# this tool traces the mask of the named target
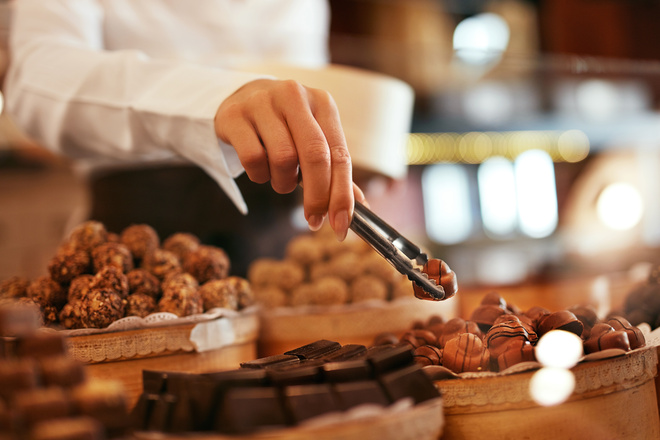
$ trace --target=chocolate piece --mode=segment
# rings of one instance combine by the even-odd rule
[[[58,356],[46,358],[41,360],[40,364],[43,384],[46,386],[55,386],[65,388],[69,388],[83,383],[86,379],[86,371],[84,365],[80,362],[68,356]]]
[[[289,298],[286,292],[277,286],[271,285],[262,285],[254,288],[253,292],[255,297],[255,301],[262,306],[263,309],[272,309],[289,305]]]
[[[120,295],[113,290],[105,289],[92,289],[86,298],[80,301],[81,320],[84,327],[91,328],[105,328],[113,322],[123,317],[125,312],[125,302]]]
[[[91,253],[94,272],[98,272],[108,266],[116,267],[120,271],[123,273],[127,273],[134,268],[134,263],[133,256],[128,248],[124,244],[112,242],[107,242],[94,248]]]
[[[68,302],[72,302],[80,300],[84,298],[87,294],[89,290],[90,286],[94,279],[94,276],[90,274],[84,274],[74,278],[71,282],[68,289],[67,296]]]
[[[64,305],[58,316],[59,321],[62,327],[66,329],[72,329],[85,328],[82,321],[81,300],[75,300]]]
[[[55,256],[50,261],[47,268],[49,274],[52,279],[61,284],[67,284],[80,275],[90,272],[91,266],[91,262],[89,252],[82,250],[78,250],[71,248],[66,248],[57,252]]]
[[[364,354],[367,352],[367,348],[363,345],[355,344],[346,344],[337,350],[330,353],[326,355],[322,358],[325,362],[336,362],[343,361],[355,358]]]
[[[300,363],[300,358],[292,354],[278,354],[240,363],[241,368],[265,368],[278,365],[283,365],[296,364]]]
[[[608,349],[620,349],[626,351],[630,351],[630,344],[627,331],[621,330],[615,331],[613,327],[606,323],[596,323],[592,329],[589,339],[584,342],[583,346],[586,354]]]
[[[443,260],[437,259],[429,259],[427,263],[423,267],[422,272],[425,273],[439,285],[443,287],[445,294],[444,299],[448,299],[454,296],[458,289],[457,279],[455,274]],[[429,294],[420,287],[416,283],[412,282],[414,293],[417,298],[422,299],[431,299]]]
[[[31,358],[19,358],[17,359],[8,359],[0,361],[0,396],[7,401],[14,395],[23,390],[31,390],[37,388],[40,382],[39,373],[36,361]]]
[[[410,344],[402,343],[401,344],[388,346],[379,346],[373,347],[367,350],[366,357],[375,372],[378,374],[402,367],[413,363],[413,352],[409,345]]]
[[[361,301],[377,300],[385,301],[388,299],[389,289],[387,282],[373,275],[364,274],[358,276],[352,280],[349,286],[349,302],[354,303],[363,302]]]
[[[521,339],[516,339],[511,341],[507,344],[506,349],[502,354],[497,357],[498,366],[500,371],[510,367],[511,366],[523,362],[529,362],[536,361],[534,347],[529,341]]]
[[[215,308],[224,308],[232,310],[238,310],[238,293],[235,289],[235,284],[230,281],[228,277],[224,279],[212,279],[200,286],[199,293],[203,302],[203,307],[205,311]]]
[[[309,266],[322,260],[325,256],[324,251],[319,241],[313,236],[309,234],[304,234],[292,238],[287,244],[285,250],[285,256],[303,266]]]
[[[292,364],[281,366],[272,367],[267,370],[267,375],[271,383],[279,386],[290,385],[295,385],[321,382],[323,377],[323,371],[322,367],[325,361],[319,359],[305,361],[300,364]]]
[[[161,280],[165,279],[169,275],[182,272],[181,264],[177,256],[174,253],[158,248],[144,256],[142,263],[142,267]]]
[[[27,296],[27,288],[31,282],[28,278],[20,276],[13,276],[11,277],[0,281],[0,299],[14,299]]]
[[[384,332],[377,335],[374,339],[373,345],[389,345],[398,344],[399,340],[398,336],[393,333],[389,332]]]
[[[497,358],[506,351],[509,344],[515,340],[521,340],[531,342],[529,334],[518,318],[511,314],[508,321],[498,323],[492,326],[486,335],[484,339],[485,344],[493,357]]]
[[[229,433],[249,433],[260,429],[282,427],[287,425],[287,418],[277,389],[272,387],[249,387],[245,388],[231,388],[224,394],[221,406],[215,418],[216,422],[215,427],[217,431]]]
[[[557,329],[571,332],[579,336],[582,334],[584,327],[582,323],[577,318],[573,313],[567,310],[559,310],[561,311],[553,312],[538,319],[537,332],[540,337],[549,331]]]
[[[125,316],[134,316],[145,317],[155,312],[158,308],[156,300],[152,297],[144,294],[137,293],[128,295],[126,301]]]
[[[100,421],[110,434],[114,434],[123,433],[128,427],[128,404],[126,395],[123,386],[120,382],[99,380],[89,380],[71,390],[71,397],[79,414],[90,416]]]
[[[435,345],[438,343],[438,339],[436,335],[432,332],[428,330],[418,329],[414,329],[406,332],[400,338],[401,342],[407,343],[414,349],[421,346],[426,345]]]
[[[286,352],[283,354],[296,356],[302,359],[316,359],[327,355],[341,348],[341,346],[338,342],[322,339]]]
[[[185,254],[196,249],[200,244],[199,238],[192,233],[179,232],[171,235],[163,242],[162,247],[165,250],[173,253],[181,260],[183,260]]]
[[[161,285],[162,291],[162,296],[158,303],[158,310],[162,312],[167,312],[172,313],[180,317],[196,314],[203,312],[203,302],[201,297],[196,279],[191,275],[187,273],[176,273],[167,277]]]
[[[108,235],[105,225],[100,222],[92,220],[90,220],[77,225],[70,234],[68,242],[72,247],[90,252],[96,247],[106,242]]]
[[[16,342],[15,350],[18,357],[29,357],[37,359],[53,356],[61,356],[67,354],[67,346],[65,337],[58,333],[51,331],[38,331],[20,338]]]
[[[349,297],[349,290],[345,280],[336,276],[326,276],[315,280],[309,285],[310,292],[306,293],[312,299],[311,304],[325,306],[348,303]],[[291,301],[293,305],[297,303],[296,298],[299,294],[299,289],[295,289],[292,293]]]
[[[121,242],[135,259],[140,260],[147,254],[160,246],[160,239],[155,229],[147,224],[133,224],[121,230],[120,239]]]
[[[498,305],[490,304],[482,304],[474,310],[470,316],[470,320],[476,322],[482,332],[487,332],[494,323],[497,318],[504,314],[508,313],[506,309]]]
[[[524,315],[530,318],[536,327],[538,327],[538,324],[541,318],[551,313],[550,310],[540,306],[534,306],[524,312]]]
[[[598,322],[598,318],[596,310],[593,306],[589,305],[576,305],[569,308],[568,310],[575,315],[578,320],[583,324],[583,331],[581,335],[580,335],[584,340],[588,339],[591,329],[596,322]]]
[[[416,363],[422,366],[435,365],[441,365],[442,363],[443,350],[435,346],[431,345],[424,345],[416,348],[413,355],[415,363]]]
[[[388,372],[380,376],[380,381],[391,402],[395,402],[403,398],[412,397],[416,405],[417,404],[440,396],[440,393],[434,384],[422,370],[419,365],[414,364],[407,367]]]
[[[62,388],[54,387],[48,388],[39,388],[21,391],[15,394],[12,401],[14,408],[26,424],[30,426],[43,420],[61,418],[72,415],[74,411],[71,401],[66,393]]]
[[[66,303],[67,299],[68,291],[49,276],[41,276],[31,282],[27,289],[27,296],[37,302],[40,306],[44,307],[49,305],[53,305],[57,307],[61,307]]]
[[[389,399],[382,388],[377,381],[369,380],[360,380],[356,381],[342,382],[333,384],[332,388],[336,396],[339,407],[343,410],[347,410],[355,406],[363,404],[374,404],[384,406],[389,405]]]
[[[151,370],[142,370],[142,380],[143,392],[148,393],[154,394],[158,394],[165,391],[166,382],[168,373],[167,372]]]
[[[442,333],[438,339],[437,345],[441,348],[450,340],[462,334],[467,333],[473,334],[481,338],[483,334],[475,322],[456,317],[451,319],[444,324],[442,331]]]
[[[620,316],[611,316],[606,322],[613,327],[614,331],[621,330],[625,331],[628,335],[631,350],[641,347],[645,345],[645,338],[642,332],[638,327],[634,326],[626,319]]]
[[[365,359],[357,359],[338,362],[328,362],[323,365],[323,370],[324,376],[327,381],[332,383],[337,382],[342,382],[368,380],[372,377],[372,368],[369,362]]]
[[[329,384],[306,384],[300,385],[287,386],[283,392],[286,406],[290,413],[294,423],[299,423],[313,417],[327,413],[340,410],[340,405],[335,399]]]
[[[177,397],[170,394],[161,394],[157,396],[149,396],[152,398],[156,398],[150,403],[151,407],[146,424],[146,429],[149,431],[170,432],[170,424],[174,411],[174,409],[177,403]]]
[[[37,423],[30,432],[30,440],[104,440],[106,436],[102,425],[94,419],[89,417],[69,417],[67,418],[48,420]]]

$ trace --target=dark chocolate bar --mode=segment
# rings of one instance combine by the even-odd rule
[[[333,389],[342,410],[347,410],[355,406],[363,404],[374,404],[383,406],[387,406],[390,402],[388,397],[377,381],[373,380],[357,381],[338,383],[333,384]]]
[[[319,340],[283,353],[286,355],[294,355],[302,359],[313,359],[320,358],[340,349],[341,345],[337,342],[326,340]]]
[[[440,393],[428,376],[423,371],[419,365],[414,364],[407,367],[388,372],[380,376],[380,381],[385,391],[392,402],[408,397],[413,397],[415,404],[417,404],[427,400],[439,397]]]
[[[329,384],[308,384],[306,385],[296,385],[286,387],[283,392],[287,408],[290,413],[294,423],[299,423],[310,418],[331,412],[342,410],[336,400],[331,388]]]
[[[253,360],[246,362],[241,363],[240,366],[243,368],[267,368],[269,367],[296,364],[300,362],[300,357],[293,355],[279,354]]]
[[[235,433],[245,433],[267,428],[282,427],[287,425],[287,419],[282,402],[277,389],[273,387],[241,387],[228,389],[225,394],[216,417],[215,429],[220,432]]]

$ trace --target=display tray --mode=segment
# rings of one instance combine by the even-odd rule
[[[565,439],[645,439],[660,438],[660,423],[654,378],[657,372],[658,351],[654,345],[647,346],[624,354],[613,352],[594,357],[595,360],[581,362],[571,369],[575,379],[575,389],[571,396],[561,404],[550,406],[542,406],[533,401],[529,393],[530,381],[540,365],[521,365],[504,373],[464,374],[457,378],[434,381],[443,394],[445,422],[443,440],[486,438],[497,440],[517,438],[532,438],[536,440]]]
[[[134,405],[143,389],[142,369],[201,373],[236,368],[243,362],[256,358],[259,321],[257,309],[246,309],[245,311],[217,310],[197,316],[179,318],[160,314],[144,321],[132,320],[101,330],[79,330],[66,332],[68,349],[71,356],[87,365],[86,370],[91,377],[122,381],[126,390],[130,406]]]
[[[443,301],[427,301],[412,298],[401,298],[391,301],[371,301],[359,303],[324,307],[285,307],[261,311],[260,316],[260,331],[258,345],[258,352],[260,357],[279,354],[316,340],[329,338],[342,344],[359,344],[367,346],[373,345],[374,338],[381,333],[390,332],[398,335],[409,329],[414,322],[428,320],[431,316],[438,315],[447,320],[456,316],[457,306],[456,297]]]
[[[436,440],[442,437],[444,420],[442,398],[437,398],[413,406],[398,402],[387,408],[372,409],[359,407],[347,414],[329,414],[312,419],[299,426],[241,435],[229,435],[192,433],[179,435],[147,432],[138,432],[133,434],[136,439],[143,440],[259,440],[263,439],[280,440],[338,440]]]

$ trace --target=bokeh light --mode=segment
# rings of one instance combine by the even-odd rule
[[[604,188],[598,197],[596,208],[598,217],[606,226],[615,230],[628,230],[634,228],[641,220],[644,210],[643,201],[639,191],[632,185],[628,183],[619,182],[611,184]]]
[[[573,333],[561,330],[552,330],[541,337],[537,343],[535,350],[535,355],[538,361],[543,365],[547,367],[570,368],[577,364],[583,354],[583,343],[581,338]]]
[[[571,371],[563,368],[549,367],[544,367],[534,373],[530,381],[530,394],[533,400],[538,404],[544,406],[550,406],[559,404],[565,401],[572,393],[575,387],[575,378]]]

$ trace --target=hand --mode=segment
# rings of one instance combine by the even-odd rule
[[[234,147],[249,178],[256,183],[270,182],[273,189],[280,194],[292,192],[300,181],[304,182],[303,197],[305,217],[311,230],[318,230],[327,215],[331,226],[340,241],[345,238],[353,215],[354,200],[364,201],[364,196],[352,180],[352,164],[335,102],[328,92],[304,86],[293,80],[280,80],[260,79],[246,84],[225,100],[220,106],[215,117],[215,128],[218,138]]]

